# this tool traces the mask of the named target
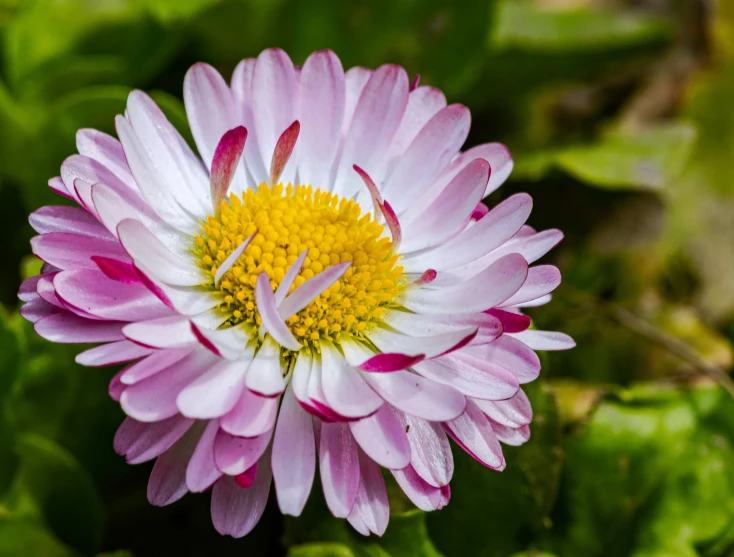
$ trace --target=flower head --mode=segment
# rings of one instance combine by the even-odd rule
[[[195,154],[146,94],[131,92],[125,115],[116,117],[117,139],[93,130],[78,131],[78,154],[68,158],[49,187],[79,206],[43,207],[29,218],[39,235],[32,240],[33,252],[46,263],[41,274],[21,286],[22,313],[47,340],[68,343],[100,343],[76,357],[83,365],[102,366],[130,362],[111,382],[110,393],[128,415],[115,437],[114,448],[132,464],[155,459],[147,494],[152,505],[170,504],[189,492],[212,490],[212,519],[219,533],[242,537],[254,527],[264,509],[272,480],[282,513],[300,515],[312,488],[317,462],[326,501],[334,515],[347,518],[358,532],[383,534],[388,522],[387,496],[380,467],[388,468],[408,497],[422,510],[438,509],[448,502],[453,463],[449,438],[490,469],[505,468],[500,442],[517,445],[528,439],[532,411],[520,385],[536,378],[541,368],[534,350],[565,349],[574,344],[565,334],[534,331],[520,307],[544,304],[561,281],[557,268],[546,265],[528,267],[562,239],[559,230],[537,232],[524,224],[531,210],[531,197],[518,193],[488,212],[480,200],[506,180],[513,163],[505,147],[488,143],[460,153],[469,130],[469,111],[461,105],[447,105],[443,93],[431,87],[411,87],[405,70],[394,65],[345,71],[332,51],[316,52],[298,69],[281,50],[269,50],[238,65],[229,86],[213,68],[199,63],[190,70],[183,85],[186,110],[199,155]]]

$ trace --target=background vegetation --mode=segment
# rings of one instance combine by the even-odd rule
[[[508,556],[607,557],[721,557],[734,555],[734,406],[730,376],[734,335],[734,3],[729,0],[356,0],[0,0],[0,300],[5,308],[0,323],[0,556],[62,557],[103,555],[120,557],[228,555],[311,557]],[[346,66],[398,62],[472,109],[474,121],[469,145],[497,139],[511,146],[517,167],[509,183],[486,201],[491,205],[518,190],[534,195],[533,227],[562,227],[567,239],[552,257],[566,278],[551,305],[532,313],[538,326],[569,332],[579,342],[576,350],[544,356],[544,373],[531,389],[536,414],[530,443],[507,451],[508,470],[500,474],[488,471],[457,450],[451,505],[429,516],[414,510],[398,492],[392,493],[393,517],[384,538],[360,538],[342,521],[331,520],[317,492],[301,519],[282,519],[272,498],[262,523],[243,541],[218,537],[208,518],[209,495],[191,495],[167,509],[150,508],[144,494],[149,465],[130,467],[112,452],[112,436],[123,414],[105,393],[114,369],[83,369],[72,362],[76,349],[42,342],[18,316],[15,293],[22,277],[37,272],[38,263],[29,256],[27,213],[43,205],[61,203],[45,186],[74,148],[74,131],[83,126],[110,131],[131,87],[149,90],[181,131],[187,133],[181,97],[184,72],[195,61],[208,61],[228,77],[237,62],[271,46],[283,47],[299,65],[313,49],[334,48]]]

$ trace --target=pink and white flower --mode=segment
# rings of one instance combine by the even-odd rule
[[[49,187],[79,205],[44,207],[29,217],[39,235],[32,239],[33,252],[45,262],[42,273],[21,286],[22,311],[43,338],[62,343],[100,343],[78,355],[77,362],[91,367],[129,363],[111,382],[110,393],[128,415],[114,439],[115,449],[133,464],[155,459],[147,494],[153,505],[168,505],[187,493],[212,489],[211,515],[217,531],[237,537],[247,534],[261,518],[272,483],[282,513],[299,516],[310,493],[317,466],[328,508],[363,534],[383,534],[389,518],[388,501],[380,467],[388,469],[417,508],[439,509],[449,501],[453,462],[449,439],[494,471],[505,468],[500,442],[516,446],[528,440],[532,409],[520,386],[538,377],[541,365],[534,350],[570,349],[574,342],[564,334],[532,330],[521,307],[545,304],[561,279],[553,265],[529,266],[562,240],[559,230],[537,232],[525,224],[533,203],[527,194],[514,195],[489,211],[480,201],[504,182],[514,166],[506,147],[489,143],[461,152],[471,124],[467,107],[448,104],[439,89],[410,83],[404,68],[388,64],[373,71],[357,67],[345,72],[333,52],[316,52],[298,69],[283,51],[273,49],[240,63],[229,86],[211,66],[196,64],[183,83],[185,104],[198,155],[187,144],[149,97],[137,90],[130,94],[125,115],[116,117],[117,139],[88,128],[77,133],[78,154],[68,158]]]

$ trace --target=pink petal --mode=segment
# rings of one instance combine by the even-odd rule
[[[273,185],[279,183],[281,175],[291,156],[295,147],[300,131],[300,122],[296,120],[282,132],[276,143],[271,163],[270,172],[270,184]]]
[[[109,170],[134,193],[139,191],[131,173],[120,142],[115,138],[105,133],[92,129],[79,129],[76,135],[76,145],[80,154],[96,161]]]
[[[379,536],[383,535],[387,527],[389,519],[389,503],[386,489],[380,468],[369,458],[360,451],[359,458],[361,480],[353,509],[347,518],[352,526],[362,534],[367,535],[371,532]]]
[[[403,469],[391,471],[398,484],[406,495],[416,507],[427,512],[439,509],[444,505],[441,489],[430,485],[423,480],[410,465]]]
[[[219,357],[232,361],[246,358],[248,362],[251,361],[254,353],[247,346],[248,340],[246,331],[238,327],[232,327],[224,329],[210,329],[202,327],[191,321],[191,329],[198,342]]]
[[[452,477],[454,469],[454,463],[450,445],[447,436],[439,424],[404,414],[400,413],[401,423],[406,431],[410,446],[410,463],[417,474],[430,485],[436,487],[442,487],[448,485]]]
[[[194,350],[194,345],[182,348],[167,349],[157,350],[144,359],[125,368],[121,377],[121,381],[126,385],[132,385],[165,369],[180,361]]]
[[[201,492],[205,491],[210,487],[220,478],[222,474],[218,469],[214,461],[214,442],[218,429],[219,424],[217,420],[210,420],[207,424],[189,461],[186,470],[186,484],[189,491],[194,492]]]
[[[471,456],[488,468],[495,469],[503,469],[505,465],[501,447],[488,419],[472,401],[468,401],[465,413],[453,420],[445,423],[444,426],[453,439]]]
[[[167,450],[186,433],[194,422],[180,415],[175,415],[167,419],[151,423],[140,422],[128,417],[123,422],[118,429],[114,437],[113,446],[116,453],[125,456],[128,464],[138,464],[155,458]]]
[[[528,276],[522,287],[509,299],[502,303],[503,307],[512,306],[537,299],[555,290],[561,284],[561,277],[560,272],[555,266],[549,265],[541,265],[529,269]]]
[[[257,279],[255,292],[258,311],[262,319],[262,323],[264,327],[278,344],[290,350],[296,351],[300,349],[301,345],[296,339],[283,319],[279,314],[276,300],[270,285],[270,280],[267,274],[262,271]]]
[[[438,271],[460,267],[472,263],[500,247],[517,233],[529,216],[532,209],[532,198],[526,194],[515,194],[495,207],[473,226],[466,229],[459,235],[440,246],[407,259],[406,264],[406,269],[418,271],[427,267],[434,268]],[[477,272],[490,264],[486,263]]]
[[[272,435],[272,431],[253,438],[235,437],[219,429],[214,442],[214,458],[218,469],[228,475],[236,475],[246,471],[258,461],[268,447]]]
[[[274,437],[271,460],[277,498],[282,514],[299,516],[304,508],[312,487],[315,471],[315,447],[312,417],[303,410],[295,399],[292,388],[289,386],[284,395]]]
[[[228,131],[223,135],[216,148],[211,165],[210,184],[213,210],[217,212],[221,203],[226,200],[227,192],[240,162],[247,138],[247,131],[242,125]]]
[[[286,272],[275,293],[275,297],[276,305],[280,306],[288,294],[288,292],[295,279],[298,275],[300,271],[304,261],[308,254],[308,250],[304,250],[289,268],[287,272]]]
[[[530,430],[529,426],[525,425],[515,428],[511,428],[497,423],[490,419],[490,422],[498,440],[505,444],[512,446],[520,446],[529,440],[530,436]]]
[[[378,410],[384,401],[369,387],[361,377],[358,371],[347,364],[343,357],[333,345],[325,341],[321,343],[322,361],[321,369],[323,393],[330,407],[342,416],[349,417],[361,417],[368,416]]]
[[[360,474],[357,445],[346,423],[322,423],[319,447],[319,456],[321,480],[326,502],[333,515],[343,519],[350,514],[354,505],[359,488]]]
[[[62,343],[89,343],[108,342],[124,340],[122,330],[124,323],[115,321],[103,322],[86,319],[70,313],[56,313],[43,318],[37,321],[34,326],[35,331],[42,337],[53,342]]]
[[[118,226],[118,235],[123,246],[127,252],[135,261],[143,264],[147,270],[153,271],[155,277],[168,284],[182,286],[197,286],[202,284],[205,280],[203,273],[196,266],[193,261],[187,261],[171,252],[140,222],[132,219],[125,219]]]
[[[198,150],[207,168],[212,169],[216,151],[223,137],[239,123],[236,107],[232,95],[226,83],[219,73],[210,64],[198,63],[192,66],[187,73],[184,80],[184,101],[188,120]]]
[[[98,270],[91,270],[83,269],[74,271],[64,271],[55,275],[53,283],[58,296],[67,303],[81,309],[85,312],[97,317],[108,320],[131,321],[155,319],[171,315],[172,311],[159,301],[157,297],[141,284],[121,283],[110,279]]]
[[[519,390],[519,381],[514,373],[493,361],[469,355],[466,349],[459,352],[423,362],[413,367],[415,371],[430,380],[450,386],[467,396],[492,400],[502,400],[512,396]]]
[[[488,163],[482,159],[477,159],[465,167],[446,187],[426,210],[412,220],[404,224],[406,239],[403,245],[402,252],[412,252],[422,250],[441,243],[451,237],[470,217],[474,208],[480,200],[490,175],[490,168]]]
[[[471,120],[469,111],[465,106],[454,104],[442,109],[427,122],[401,157],[396,166],[383,186],[383,196],[391,201],[396,211],[400,213],[406,209],[414,199],[420,195],[421,189],[439,172],[444,168],[458,152],[468,135]]]
[[[156,348],[163,348],[182,347],[193,343],[197,340],[192,333],[189,320],[184,317],[178,316],[160,318],[143,322],[126,324],[123,331],[124,335],[131,340],[145,346]]]
[[[409,95],[407,106],[399,127],[394,136],[389,151],[390,158],[400,157],[410,145],[420,131],[431,118],[442,109],[446,107],[446,99],[441,91],[433,87],[425,86],[412,89]]]
[[[273,429],[278,411],[278,398],[271,398],[260,396],[246,388],[241,391],[239,399],[233,408],[219,420],[223,430],[235,436],[254,437],[261,435]]]
[[[496,401],[474,400],[474,402],[492,421],[507,427],[513,428],[517,428],[530,423],[533,415],[531,404],[524,392],[520,389],[515,396],[506,400]]]
[[[444,354],[452,352],[468,344],[477,335],[478,327],[471,327],[428,336],[416,336],[400,334],[383,328],[374,328],[365,335],[376,347],[384,353],[403,353],[409,355],[423,355],[428,358],[437,357]]]
[[[109,279],[126,284],[142,284],[139,276],[133,265],[124,261],[100,256],[92,256],[91,258],[98,267],[101,272]]]
[[[342,123],[341,132],[340,136],[346,136],[352,122],[357,103],[366,84],[374,72],[365,68],[356,66],[351,68],[345,72],[345,91],[346,89],[345,102],[344,119]]]
[[[233,478],[225,477],[215,484],[212,494],[211,511],[213,524],[218,532],[223,535],[229,535],[236,538],[242,537],[249,533],[256,525],[263,514],[268,498],[272,475],[270,465],[258,466],[255,482],[248,488],[244,489],[238,486]]]
[[[271,338],[267,338],[260,348],[248,370],[246,377],[246,385],[248,389],[263,396],[272,397],[279,395],[284,391],[286,386],[280,356],[280,351],[279,347]]]
[[[200,424],[196,424],[178,441],[167,451],[157,458],[149,479],[147,489],[147,497],[151,505],[158,506],[166,506],[178,500],[188,492],[186,480],[186,469],[200,437],[203,428]]]
[[[116,129],[134,177],[146,202],[165,223],[182,232],[190,232],[197,229],[198,223],[197,218],[177,202],[175,195],[177,182],[176,177],[177,172],[173,172],[171,176],[166,176],[163,169],[158,166],[151,157],[156,157],[155,152],[150,152],[142,143],[129,121],[122,116],[118,116],[115,120]],[[207,212],[202,205],[201,213],[203,217]],[[108,182],[98,181],[106,186]]]
[[[534,350],[543,350],[547,351],[558,350],[565,350],[570,349],[576,346],[575,341],[569,336],[560,332],[529,330],[511,335]]]
[[[443,421],[455,418],[463,412],[466,404],[465,397],[455,389],[447,385],[441,385],[409,371],[399,371],[389,374],[367,374],[366,379],[385,400],[400,410],[414,416],[433,421]]]
[[[90,367],[100,367],[114,365],[133,360],[146,356],[152,353],[152,349],[141,346],[128,340],[121,340],[92,348],[81,353],[76,356],[75,361],[82,365]]]
[[[246,369],[249,361],[220,361],[202,374],[180,391],[176,400],[177,405],[181,413],[186,416],[197,419],[206,419],[219,418],[231,410],[239,399],[244,383]]]
[[[126,414],[140,421],[151,422],[163,420],[179,413],[176,398],[181,390],[217,362],[216,358],[204,350],[200,349],[193,352],[182,360],[157,373],[126,388],[120,399],[121,405]]]
[[[505,333],[514,333],[521,332],[529,328],[532,320],[527,316],[519,313],[494,308],[486,311],[485,313],[490,315],[499,320]]]
[[[62,206],[46,206],[37,210],[29,216],[29,222],[35,231],[41,234],[56,232],[68,233],[108,240],[114,242],[115,238],[89,213],[81,208]]]
[[[108,393],[111,399],[115,401],[115,402],[119,402],[123,392],[125,388],[125,385],[121,383],[120,378],[122,371],[115,374],[111,380],[108,387]]]
[[[165,196],[183,209],[184,212],[197,217],[204,217],[211,208],[207,193],[208,176],[200,158],[196,156],[181,136],[150,97],[141,91],[135,90],[129,94],[127,106],[127,117],[144,153],[153,164],[158,180],[159,190],[165,190]],[[144,187],[145,182],[140,180],[138,172],[129,151],[130,144],[118,123],[118,133],[133,174],[145,198],[150,202],[152,192]]]
[[[300,72],[300,92],[297,111],[301,125],[301,139],[298,166],[299,181],[304,184],[320,184],[322,188],[330,182],[329,174],[339,143],[341,128],[344,117],[346,88],[344,71],[338,58],[332,51],[321,51],[311,54],[306,60]]]
[[[91,260],[92,256],[104,256],[130,262],[130,259],[122,248],[117,244],[105,239],[95,238],[69,233],[55,232],[37,236],[31,239],[32,252],[41,259],[60,269],[69,270],[82,268],[93,269],[97,268],[96,264]]]
[[[279,311],[281,316],[284,320],[297,313],[304,308],[338,280],[351,265],[351,261],[349,261],[329,267],[314,277],[305,281],[291,294],[281,303]]]
[[[411,448],[404,427],[388,405],[383,405],[374,415],[349,423],[352,434],[364,452],[379,465],[391,469],[401,469],[409,464],[411,457]]]
[[[499,305],[518,291],[526,279],[528,271],[527,263],[521,255],[511,254],[500,259],[472,279],[442,289],[411,288],[404,293],[403,303],[407,308],[419,313],[459,313],[480,312]]]
[[[384,156],[397,129],[407,106],[409,83],[404,69],[395,65],[384,65],[372,73],[360,93],[349,128],[346,133],[342,152],[337,164],[334,192],[341,196],[349,197],[361,189],[361,180],[354,174],[352,167],[356,164],[372,175],[383,164]],[[349,106],[352,83],[349,71],[347,75],[347,97]]]
[[[272,168],[271,161],[280,135],[296,118],[295,114],[296,100],[299,94],[297,76],[292,63],[287,54],[279,49],[266,49],[258,56],[252,77],[252,85],[251,102],[253,106],[253,119],[262,158],[268,168]],[[292,182],[295,174],[296,156],[294,160],[282,169],[284,183]]]
[[[533,350],[512,335],[503,335],[490,344],[477,347],[470,347],[465,350],[466,354],[487,362],[493,366],[499,366],[512,372],[517,377],[520,384],[524,384],[534,380],[538,377],[541,367],[540,360]],[[523,336],[526,333],[518,333]]]

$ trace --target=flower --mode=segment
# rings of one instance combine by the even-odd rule
[[[155,459],[147,494],[152,505],[170,504],[187,493],[212,489],[211,513],[217,531],[237,537],[249,533],[263,513],[272,480],[281,512],[299,516],[311,491],[317,461],[325,498],[331,512],[364,534],[385,532],[389,511],[381,467],[388,469],[413,503],[423,510],[439,509],[449,501],[453,461],[449,438],[484,465],[498,471],[505,467],[500,442],[517,446],[528,439],[532,410],[520,385],[537,378],[541,366],[534,350],[570,349],[574,342],[564,334],[532,330],[521,307],[546,303],[561,280],[557,268],[547,265],[528,267],[563,238],[558,230],[538,232],[524,225],[532,205],[530,196],[517,193],[488,212],[481,200],[505,181],[514,165],[505,146],[488,143],[460,153],[471,123],[467,107],[448,104],[439,89],[410,85],[405,69],[394,65],[344,71],[334,52],[316,52],[298,69],[283,51],[270,49],[236,67],[230,87],[211,66],[196,64],[183,83],[186,109],[198,157],[145,93],[131,92],[125,114],[115,119],[118,140],[93,129],[77,132],[78,155],[68,157],[49,187],[79,205],[44,207],[31,215],[33,253],[45,262],[42,273],[21,285],[22,311],[42,337],[61,343],[100,343],[76,357],[81,365],[102,366],[131,362],[111,380],[110,393],[128,415],[116,434],[113,447],[133,464]]]

